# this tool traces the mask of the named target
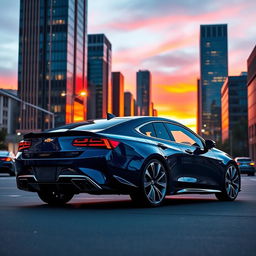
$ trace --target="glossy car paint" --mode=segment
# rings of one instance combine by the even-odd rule
[[[52,189],[69,190],[75,193],[85,192],[95,194],[105,194],[109,193],[120,194],[129,194],[140,186],[142,169],[149,160],[154,158],[160,160],[168,170],[168,194],[185,193],[202,193],[219,192],[223,190],[225,179],[225,172],[229,163],[236,165],[232,158],[225,153],[217,149],[205,150],[205,141],[186,127],[176,122],[165,118],[149,117],[128,117],[126,118],[114,118],[110,120],[102,120],[114,125],[104,129],[88,130],[84,124],[72,129],[72,125],[39,134],[28,134],[23,138],[32,142],[32,146],[17,154],[17,184],[20,189],[37,192],[47,186]],[[184,128],[198,138],[204,147],[199,149],[193,146],[162,139],[147,136],[141,133],[139,127],[154,122],[170,123]],[[88,148],[71,145],[74,139],[86,137],[102,137],[120,142],[115,149]],[[85,183],[83,176],[88,178]]]

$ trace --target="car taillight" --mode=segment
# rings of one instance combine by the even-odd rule
[[[79,138],[74,140],[73,139],[72,145],[78,147],[96,147],[108,149],[113,149],[117,147],[120,143],[120,142],[112,140],[111,140],[104,138]]]
[[[240,165],[239,161],[238,163],[237,161],[237,165]]]
[[[251,162],[250,165],[253,166],[256,164],[253,162]]]
[[[12,159],[8,157],[3,157],[5,158],[0,158],[0,160],[9,162],[9,161],[13,160]]]
[[[31,142],[29,141],[21,141],[19,142],[18,151],[24,150],[22,149],[27,149],[31,147]]]

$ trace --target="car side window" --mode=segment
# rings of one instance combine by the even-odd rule
[[[147,124],[140,128],[140,132],[149,137],[156,137],[156,134],[153,126],[152,123],[148,123],[150,124]]]
[[[204,147],[202,141],[196,136],[192,133],[188,131],[188,130],[177,125],[172,124],[170,123],[166,123],[166,126],[168,131],[177,143],[186,144],[192,146],[200,147],[202,150]]]
[[[171,140],[170,136],[169,136],[167,131],[163,123],[159,122],[155,122],[154,124],[153,122],[153,125],[155,129],[156,133],[156,137],[162,139],[167,140]]]

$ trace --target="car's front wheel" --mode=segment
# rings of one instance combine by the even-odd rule
[[[38,195],[41,200],[46,203],[50,205],[63,205],[70,201],[73,198],[74,194],[70,193],[62,193],[54,191],[40,191],[42,192],[38,192]]]
[[[167,171],[163,164],[159,160],[155,159],[151,159],[145,166],[143,170],[142,171],[141,181],[141,185],[139,189],[137,191],[130,195],[131,199],[137,204],[145,206],[155,207],[161,205],[163,202],[167,193],[168,179]]]
[[[218,199],[222,201],[231,201],[235,200],[240,190],[240,174],[238,168],[232,164],[227,167],[225,177],[225,184],[222,192],[221,193],[217,193],[215,194],[217,198]]]

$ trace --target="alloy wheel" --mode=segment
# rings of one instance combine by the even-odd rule
[[[153,204],[159,204],[164,198],[166,194],[167,188],[167,175],[165,169],[162,164],[159,161],[155,160],[151,162],[150,163],[147,167],[144,174],[144,188],[145,194],[148,200]]]
[[[240,180],[238,171],[236,167],[232,165],[228,167],[226,174],[225,181],[225,185],[226,191],[228,196],[232,199],[236,198],[237,195],[239,191],[240,184]]]

